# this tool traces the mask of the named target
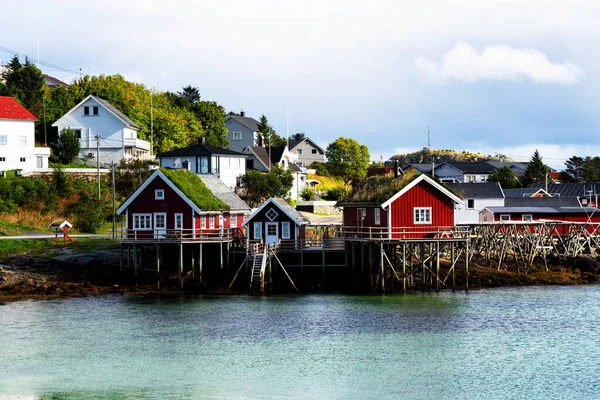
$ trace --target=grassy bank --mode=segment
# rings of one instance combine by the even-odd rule
[[[55,244],[53,239],[6,239],[0,240],[0,261],[6,260],[12,257],[17,256],[29,255],[43,258],[55,256],[60,252],[66,251],[83,253],[88,252],[108,249],[117,247],[119,242],[111,239],[89,238],[77,238],[75,242],[63,246],[62,241]]]

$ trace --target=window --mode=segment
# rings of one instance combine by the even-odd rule
[[[166,227],[166,213],[155,213],[155,229],[165,229]]]
[[[474,209],[475,207],[474,199],[467,199],[467,209]]]
[[[233,135],[233,140],[236,141],[241,141],[242,139],[242,132],[234,132]]]
[[[267,223],[267,227],[266,225],[267,231],[267,236],[276,236],[277,234],[277,224],[275,223]]]
[[[233,228],[237,228],[237,216],[238,215],[234,214],[230,216],[230,227]]]
[[[215,219],[214,215],[210,215],[212,216],[209,216],[209,228],[211,228],[211,229],[215,227]]]
[[[20,162],[26,162],[26,158],[24,157],[20,157]]]
[[[303,153],[303,149],[297,149],[297,153],[298,155],[302,155]]]
[[[377,208],[375,208],[374,211],[374,222],[376,225],[380,225],[381,221],[381,215],[380,213],[381,209]]]
[[[99,115],[99,110],[98,106],[93,106],[93,115]]]
[[[205,229],[206,227],[206,218],[205,216],[201,216],[200,218],[201,222],[201,229]]]
[[[19,136],[19,146],[23,147],[27,145],[27,136]]]
[[[262,239],[262,223],[260,222],[255,222],[254,225],[254,235],[253,235],[255,240],[259,240]]]
[[[470,183],[470,182],[474,182],[476,177],[472,175],[467,175],[466,177],[466,181]]]
[[[7,145],[7,140],[8,136],[4,135],[3,135],[1,136],[0,137],[0,145]]]
[[[273,221],[278,215],[278,213],[272,208],[264,215],[271,221]]]
[[[152,229],[151,220],[151,214],[133,214],[133,229],[135,230],[139,230]]]
[[[316,154],[318,154],[318,150],[316,149],[312,149],[311,152],[313,155]]]
[[[526,222],[530,222],[533,221],[532,214],[523,214],[522,217],[522,221]]]
[[[84,115],[89,115],[89,106],[84,106]]]
[[[290,239],[290,223],[288,222],[282,222],[282,239]]]
[[[510,215],[508,214],[501,214],[500,217],[500,221],[510,221],[511,219],[510,220]]]
[[[0,156],[0,162],[5,162],[6,161],[6,157],[2,156],[1,158]]]
[[[485,182],[487,179],[485,175],[481,175],[483,176],[480,176],[480,180],[481,182]]]
[[[156,189],[155,192],[155,200],[164,200],[165,198],[164,189]]]
[[[184,229],[183,228],[183,214],[181,213],[175,213],[174,216],[174,225],[175,229],[180,230]]]
[[[213,172],[216,174],[219,174],[220,172],[220,157],[215,157],[214,170]]]
[[[431,207],[426,207],[422,208],[414,208],[414,223],[417,224],[431,224]]]
[[[81,139],[82,135],[81,137],[81,130],[79,129],[75,130],[73,130],[73,131],[78,139]]]
[[[295,164],[299,167],[303,167],[303,163],[301,162],[299,162]]]
[[[200,157],[199,160],[199,168],[198,172],[202,174],[208,174],[209,172],[209,158],[207,157]]]

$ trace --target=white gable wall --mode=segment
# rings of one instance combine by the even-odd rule
[[[457,204],[455,207],[455,223],[474,223],[479,222],[481,218],[480,213],[482,211],[487,207],[498,206],[504,206],[504,198],[479,198],[473,199],[474,205],[473,209],[468,209],[468,198],[465,198],[463,203]]]
[[[50,154],[50,148],[35,148],[34,127],[34,121],[0,119],[0,136],[6,136],[6,145],[0,144],[0,160],[4,159],[6,161],[0,161],[0,171],[16,169],[21,169],[25,171],[30,171],[38,169],[38,162],[41,162],[41,168],[48,168],[48,158]],[[25,138],[25,144],[22,144],[21,137]],[[26,161],[22,161],[23,157]]]

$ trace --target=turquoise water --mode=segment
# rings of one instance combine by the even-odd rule
[[[0,399],[147,399],[511,399],[600,399],[600,286],[484,290],[467,293],[433,293],[375,296],[317,295],[269,297],[208,297],[165,299],[148,299],[132,297],[106,297],[16,302],[0,307]]]

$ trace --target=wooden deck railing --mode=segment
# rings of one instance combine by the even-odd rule
[[[149,242],[175,242],[186,241],[209,242],[213,241],[216,242],[223,241],[244,240],[243,231],[239,228],[222,228],[220,229],[205,230],[189,229],[163,229],[143,230],[125,229],[121,231],[121,241],[126,242],[136,242],[140,241]]]

